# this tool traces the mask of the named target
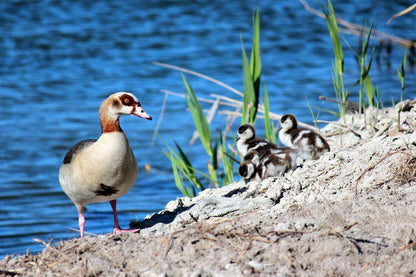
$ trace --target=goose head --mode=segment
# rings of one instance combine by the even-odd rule
[[[249,124],[244,124],[240,126],[237,132],[237,135],[236,140],[240,140],[244,142],[255,137],[255,130],[253,126]]]
[[[255,176],[256,170],[255,166],[252,162],[248,161],[250,162],[245,162],[240,165],[239,170],[239,175],[244,178],[246,182],[253,178]]]
[[[280,121],[281,127],[284,130],[296,129],[297,127],[297,121],[294,115],[289,114],[285,114],[287,115],[282,116]]]
[[[152,117],[145,112],[137,98],[131,93],[127,92],[118,92],[111,95],[106,99],[102,103],[99,112],[102,130],[103,133],[108,132],[117,131],[121,130],[119,124],[119,120],[120,116],[125,115],[132,115],[149,120],[152,120]]]

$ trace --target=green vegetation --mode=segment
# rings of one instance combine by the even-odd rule
[[[328,1],[328,9],[329,13],[324,11],[326,21],[332,42],[335,58],[333,65],[333,84],[336,97],[338,104],[339,113],[338,116],[341,117],[346,114],[346,105],[348,97],[348,93],[345,89],[344,80],[344,57],[343,50],[341,44],[341,40],[339,34],[338,26],[333,8],[331,1]]]
[[[159,63],[156,64],[177,70],[206,79],[225,88],[241,97],[242,101],[235,100],[221,95],[210,95],[216,100],[199,99],[185,75],[181,74],[186,91],[185,98],[201,143],[207,155],[207,170],[203,172],[195,168],[181,147],[175,142],[176,150],[167,145],[168,150],[164,152],[171,162],[176,185],[185,196],[194,197],[198,191],[203,190],[208,186],[220,187],[233,182],[236,171],[234,162],[238,161],[234,158],[237,153],[234,145],[227,140],[227,133],[231,131],[236,118],[241,117],[240,124],[249,123],[254,125],[259,114],[263,114],[266,139],[276,144],[276,134],[277,130],[273,121],[280,117],[270,112],[268,91],[265,83],[263,81],[263,100],[261,96],[261,81],[262,67],[260,51],[260,24],[259,11],[257,10],[253,17],[253,36],[250,57],[249,60],[241,37],[242,67],[244,89],[243,93],[217,80],[199,73],[182,68]],[[373,23],[367,28],[359,54],[350,48],[359,63],[360,75],[349,90],[345,88],[344,53],[342,47],[337,21],[331,1],[328,0],[328,13],[323,10],[331,39],[335,57],[332,66],[333,83],[335,95],[338,105],[338,111],[330,111],[323,109],[317,109],[333,113],[339,117],[343,117],[347,112],[349,103],[348,98],[350,90],[358,85],[359,103],[360,111],[364,111],[368,107],[374,106],[378,108],[382,105],[382,94],[371,80],[370,75],[371,67],[375,51],[374,47],[369,51],[370,39],[373,27]],[[226,111],[222,114],[228,114],[223,130],[211,130],[210,123],[212,116],[216,111],[219,105],[233,107],[236,111]],[[405,51],[401,68],[397,73],[401,84],[401,100],[403,100],[406,55]],[[207,117],[201,105],[201,101],[214,103]],[[307,101],[316,129],[319,112],[315,115],[307,99]]]
[[[243,80],[244,82],[243,110],[241,120],[241,124],[249,123],[254,124],[255,122],[258,108],[260,92],[261,62],[260,51],[260,33],[259,10],[257,10],[254,21],[253,26],[254,31],[253,35],[253,39],[251,56],[250,63],[249,63],[247,58],[245,49],[242,41],[241,40],[242,50]]]
[[[406,50],[405,48],[403,55],[401,66],[400,70],[397,70],[397,74],[401,84],[401,88],[400,101],[403,101],[403,95],[405,86],[404,83],[405,76],[406,58]]]
[[[370,73],[373,59],[377,48],[373,47],[369,55],[369,49],[370,39],[373,28],[373,21],[369,27],[364,27],[365,32],[362,35],[364,39],[361,46],[360,53],[355,52],[351,47],[349,47],[358,62],[360,71],[360,75],[357,81],[352,85],[351,90],[357,85],[359,85],[358,93],[359,97],[359,108],[362,113],[368,107],[375,107],[379,108],[383,106],[383,102],[382,91],[378,89],[377,85],[372,82],[370,77]],[[349,90],[345,89],[344,70],[344,55],[341,43],[337,21],[331,1],[328,0],[328,11],[326,11],[321,7],[322,12],[324,13],[329,32],[332,42],[334,52],[333,75],[333,84],[338,106],[338,112],[330,112],[335,114],[339,117],[343,117],[347,111],[348,103]],[[398,75],[402,86],[401,95],[401,102],[403,99],[404,77],[404,72],[406,57],[404,53],[401,70],[398,70]],[[345,43],[349,46],[348,42],[344,40]]]
[[[228,184],[234,181],[235,171],[233,165],[233,160],[234,154],[230,154],[226,152],[226,137],[219,131],[217,131],[217,137],[214,139],[207,119],[200,103],[195,93],[186,77],[182,75],[187,94],[185,97],[201,142],[209,159],[207,166],[208,173],[204,173],[195,169],[182,149],[179,145],[175,143],[177,152],[168,146],[168,151],[164,151],[171,162],[176,185],[185,196],[195,197],[197,190],[205,190],[202,179],[207,179],[211,185],[218,187]],[[258,113],[260,96],[261,61],[260,50],[260,26],[259,11],[257,10],[254,16],[253,25],[253,39],[251,53],[249,62],[242,40],[242,63],[244,90],[241,120],[241,124],[247,123],[254,124]],[[267,131],[267,137],[276,142],[273,125],[270,121],[267,92],[266,86],[264,83],[265,97],[264,115]],[[224,129],[231,128],[228,124]]]

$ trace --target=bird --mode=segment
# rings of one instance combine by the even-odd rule
[[[237,138],[236,136],[237,144],[237,148],[240,153],[243,157],[250,151],[255,150],[261,155],[270,152],[271,149],[277,149],[278,147],[274,144],[265,139],[260,137],[256,137],[256,133],[254,127],[249,124],[244,124],[239,127],[237,134]]]
[[[80,230],[81,238],[84,238],[85,222],[84,211],[87,204],[109,201],[113,211],[114,223],[113,234],[118,234],[122,232],[137,232],[139,229],[122,229],[119,224],[116,207],[117,199],[127,193],[136,182],[138,175],[138,165],[127,138],[120,126],[119,120],[122,115],[132,115],[149,120],[153,119],[145,112],[137,98],[131,92],[118,92],[112,94],[102,102],[99,111],[99,116],[101,127],[101,136],[97,139],[89,139],[81,141],[74,145],[65,155],[59,170],[59,181],[63,191],[76,206],[78,214],[78,222]]]
[[[278,156],[281,158],[287,160],[290,165],[290,166],[289,170],[293,170],[297,168],[297,160],[299,153],[300,152],[296,149],[294,149],[287,147],[282,148],[274,149],[270,150],[270,153]]]
[[[261,178],[259,172],[260,157],[259,153],[255,150],[248,152],[243,158],[242,162],[240,163],[239,170],[239,174],[246,182],[255,181],[261,181]]]
[[[312,160],[317,159],[325,153],[330,151],[329,145],[325,139],[320,135],[313,131],[309,129],[298,127],[296,117],[291,114],[287,114],[282,116],[280,121],[281,125],[281,129],[279,132],[279,139],[281,143],[290,148],[299,150],[299,157],[305,160]]]
[[[270,177],[274,177],[281,176],[291,168],[291,166],[290,161],[286,160],[285,158],[280,156],[279,154],[270,153],[263,156],[260,161],[259,170],[259,174],[261,179],[264,180]]]
[[[292,151],[288,151],[288,149],[274,149],[270,152],[262,155],[257,151],[253,150],[249,152],[245,155],[241,164],[239,168],[239,175],[244,178],[245,182],[252,181],[259,181],[264,180],[270,177],[275,177],[280,176],[288,171],[292,168],[292,160],[295,160],[295,166],[296,164],[296,150]]]

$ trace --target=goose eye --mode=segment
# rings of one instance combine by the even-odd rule
[[[131,96],[127,95],[122,95],[120,98],[122,104],[126,106],[132,106],[134,101],[133,100]]]

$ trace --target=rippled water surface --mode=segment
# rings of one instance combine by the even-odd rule
[[[97,138],[100,134],[98,111],[101,101],[113,91],[132,91],[137,95],[146,111],[154,117],[153,122],[131,117],[122,117],[121,124],[139,161],[140,173],[138,181],[131,191],[119,200],[119,220],[125,228],[131,220],[140,219],[163,208],[166,203],[180,195],[173,181],[169,162],[162,152],[165,144],[158,138],[152,147],[151,140],[160,114],[164,95],[159,90],[165,89],[180,93],[184,91],[180,73],[154,65],[152,61],[164,62],[196,70],[242,90],[241,55],[240,35],[248,48],[250,44],[252,12],[259,5],[261,16],[261,40],[264,80],[267,84],[273,113],[294,113],[303,121],[312,123],[306,97],[313,106],[331,109],[336,107],[317,100],[318,95],[333,96],[331,73],[332,48],[325,22],[304,10],[299,2],[290,0],[274,1],[125,1],[0,1],[0,115],[0,255],[38,251],[44,248],[34,242],[32,238],[57,241],[79,235],[71,228],[77,228],[77,215],[75,207],[61,190],[58,180],[58,170],[66,151],[77,141],[88,138]],[[412,1],[366,1],[334,1],[335,11],[345,19],[361,24],[374,18],[376,28],[403,37],[416,34],[414,13],[385,25],[390,16],[410,5]],[[192,121],[183,99],[169,96],[160,130],[161,137],[170,144],[174,140],[185,147],[193,134]],[[390,68],[385,62],[373,64],[372,79],[383,92],[385,103],[398,100],[400,86],[396,73],[401,61],[402,49],[393,47]],[[86,231],[96,234],[111,232],[113,223],[111,209],[108,203],[88,205]],[[231,92],[196,77],[188,77],[194,89],[201,97],[214,93],[235,97]],[[346,78],[350,88],[358,75],[356,63],[346,48]],[[406,98],[415,98],[416,81],[414,70],[408,68],[406,79]],[[186,146],[185,150],[198,165],[203,166],[206,159],[200,148]],[[353,47],[357,47],[358,38],[345,35]],[[320,119],[335,119],[330,114],[321,113]],[[151,173],[144,173],[144,164],[152,165]],[[214,121],[220,126],[223,121],[218,114]],[[356,99],[355,88],[350,95]]]

